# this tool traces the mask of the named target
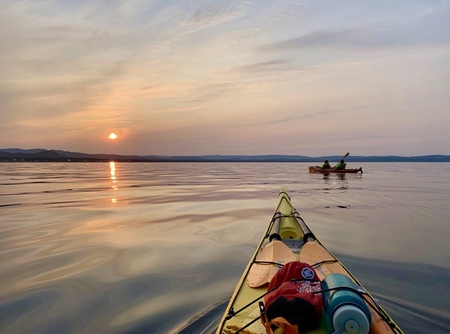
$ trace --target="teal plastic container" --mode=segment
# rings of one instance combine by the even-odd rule
[[[348,276],[336,273],[328,275],[322,282],[322,290],[337,289],[327,292],[323,292],[323,297],[326,320],[330,329],[329,334],[339,330],[344,330],[340,333],[355,334],[368,334],[370,329],[371,317],[370,311],[362,298],[355,290],[361,289],[358,285],[353,282]]]

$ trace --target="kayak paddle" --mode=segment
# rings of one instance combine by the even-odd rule
[[[350,153],[348,151],[343,157],[341,160],[343,160],[347,157],[348,157]],[[339,163],[339,162],[332,168],[334,169]]]

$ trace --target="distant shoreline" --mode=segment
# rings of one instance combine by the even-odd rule
[[[235,162],[302,162],[316,164],[321,164],[325,159],[333,162],[341,160],[342,156],[326,156],[314,157],[295,155],[213,155],[191,156],[173,156],[151,155],[146,156],[130,155],[104,154],[91,154],[58,150],[36,149],[27,150],[14,148],[15,149],[0,149],[0,162],[107,162],[111,161],[122,162]],[[350,155],[345,159],[348,163],[371,162],[450,162],[450,155],[433,155],[411,156],[354,156]]]

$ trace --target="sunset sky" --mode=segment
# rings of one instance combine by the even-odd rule
[[[92,153],[183,155],[232,154],[287,154],[316,156],[340,154],[350,151],[353,155],[399,155],[450,154],[450,1],[382,1],[206,0],[135,0],[19,1],[1,0],[0,8],[0,148],[43,148]],[[111,132],[117,133],[117,139],[108,139]]]

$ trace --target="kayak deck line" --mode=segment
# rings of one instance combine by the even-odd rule
[[[292,205],[289,195],[282,189],[279,195],[279,202],[264,234],[254,254],[248,263],[231,297],[227,307],[217,329],[216,334],[266,334],[266,329],[260,320],[261,314],[264,310],[263,298],[274,290],[267,291],[272,277],[287,263],[294,261],[299,261],[312,266],[321,281],[332,274],[341,274],[350,279],[357,287],[363,301],[370,312],[371,320],[369,334],[389,333],[402,334],[403,332],[372,295],[362,287],[358,281],[344,265],[330,252],[316,238],[298,212]],[[306,333],[319,334],[326,334],[335,332],[325,320],[325,310],[323,310],[321,323],[318,328]]]

